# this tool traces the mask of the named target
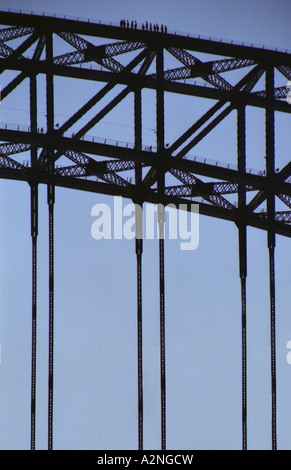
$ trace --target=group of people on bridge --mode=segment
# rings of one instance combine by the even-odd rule
[[[165,33],[167,33],[167,26],[162,24],[161,25],[149,23],[147,20],[145,23],[142,23],[141,28],[142,30],[158,32]],[[129,20],[122,19],[120,22],[120,27],[125,28],[137,29],[138,27],[137,21],[133,21],[132,19],[131,23]]]

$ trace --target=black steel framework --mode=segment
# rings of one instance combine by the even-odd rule
[[[291,237],[291,161],[277,172],[275,161],[275,112],[291,114],[291,108],[286,99],[288,94],[287,81],[291,79],[291,55],[287,53],[240,45],[136,28],[130,28],[28,14],[1,12],[0,49],[0,73],[11,71],[18,73],[1,91],[2,102],[25,80],[29,80],[30,122],[28,128],[11,128],[5,124],[0,129],[0,178],[27,181],[31,189],[32,286],[31,450],[35,449],[37,289],[38,185],[46,184],[49,219],[49,353],[48,376],[48,449],[53,449],[54,297],[54,210],[56,186],[129,198],[141,207],[146,202],[158,204],[159,252],[161,416],[161,449],[166,449],[166,379],[164,242],[165,204],[184,204],[191,211],[191,204],[199,200],[200,214],[234,222],[238,229],[241,290],[242,346],[242,449],[247,450],[247,307],[246,292],[247,270],[247,227],[251,226],[266,231],[269,251],[270,271],[270,287],[272,431],[272,450],[277,449],[276,408],[276,340],[275,317],[275,248],[277,235]],[[189,152],[232,112],[237,112],[237,169],[189,157]],[[214,105],[175,141],[165,146],[165,93],[202,98],[215,101]],[[100,90],[60,127],[55,126],[54,109],[54,77],[81,79],[104,83]],[[133,124],[135,132],[135,144],[126,146],[93,139],[87,133],[129,94],[134,96]],[[248,171],[246,167],[246,110],[247,106],[265,109],[266,140],[266,169],[256,173]],[[142,278],[143,230],[141,218],[136,211],[137,302],[138,424],[138,448],[143,449],[143,368],[142,345]],[[156,149],[144,147],[142,131],[142,92],[145,88],[156,92]],[[122,85],[124,89],[71,136],[67,132],[117,85]],[[37,78],[40,74],[46,77],[46,130],[40,129],[38,123]],[[247,71],[234,84],[227,80],[227,72],[243,69]],[[26,167],[16,160],[17,154],[30,151],[30,164]],[[70,49],[67,53],[58,54],[55,38],[61,39]],[[286,86],[275,85],[275,73],[286,79]],[[167,69],[167,57],[179,62],[181,66]],[[56,167],[56,162],[64,155],[71,164]],[[132,171],[134,183],[119,174],[125,171]],[[276,211],[276,198],[285,204],[285,211]],[[217,57],[206,62],[198,58],[200,53]],[[22,38],[15,49],[8,42]],[[176,186],[168,183],[168,175],[177,180]],[[258,85],[265,76],[265,88],[258,90]],[[116,59],[120,55],[127,60],[125,65]],[[236,196],[236,202],[230,202],[228,195]],[[262,211],[257,210],[265,201],[266,209]],[[204,84],[192,83],[198,77]],[[27,55],[33,45],[33,56]],[[253,196],[246,202],[250,192]]]

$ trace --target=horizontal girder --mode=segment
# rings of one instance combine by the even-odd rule
[[[238,44],[218,40],[205,39],[198,36],[193,38],[189,35],[179,35],[168,32],[168,34],[164,34],[136,29],[121,28],[117,26],[109,25],[76,19],[72,19],[60,18],[34,14],[16,13],[1,11],[1,23],[4,25],[28,27],[50,32],[71,32],[72,30],[77,34],[83,34],[87,36],[109,38],[119,40],[135,40],[145,42],[150,38],[154,44],[158,38],[160,42],[165,48],[173,46],[186,50],[201,52],[229,57],[237,57],[251,60],[284,65],[291,67],[291,58],[287,51],[270,50],[265,48],[256,47],[252,45]]]

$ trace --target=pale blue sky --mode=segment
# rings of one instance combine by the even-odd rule
[[[136,267],[134,242],[125,240],[94,240],[91,236],[91,208],[98,202],[114,203],[107,197],[57,188],[55,211],[55,353],[54,448],[59,449],[137,449],[136,284]],[[241,445],[241,346],[240,285],[238,273],[237,229],[232,223],[200,216],[200,242],[196,251],[188,252],[179,250],[179,241],[166,241],[167,449],[239,449]],[[31,283],[30,195],[28,184],[1,180],[0,229],[1,364],[0,369],[0,449],[28,449],[30,445],[30,385]],[[0,0],[0,7],[42,11],[116,22],[123,18],[167,24],[169,29],[203,35],[291,49],[290,10],[289,1],[222,1],[218,0],[92,1],[6,1]],[[248,350],[248,440],[250,449],[269,449],[271,445],[271,405],[268,258],[266,232],[248,229],[249,266],[247,284]],[[158,242],[154,240],[144,242],[143,270],[144,360],[144,449],[160,449],[159,331]],[[291,367],[287,362],[287,342],[291,339],[290,240],[278,236],[276,255],[277,292],[278,442],[278,448],[291,449]],[[48,255],[46,188],[40,188],[39,252],[37,408],[36,447],[44,450],[47,446]],[[166,137],[171,142],[197,118],[210,103],[169,96],[166,102]],[[235,114],[194,150],[197,155],[232,163],[236,162]],[[131,97],[91,132],[97,136],[133,142],[132,101]],[[264,112],[251,109],[248,113],[247,166],[260,169],[264,166]],[[55,82],[56,102],[56,118],[62,122],[89,97],[94,94],[94,86],[63,88],[61,80]],[[0,121],[26,125],[29,114],[24,87],[0,105]],[[290,116],[277,117],[277,164],[281,167],[290,160]],[[144,143],[154,144],[154,94],[149,92],[144,107]],[[45,101],[39,100],[40,118],[44,121]],[[183,116],[175,112],[180,98],[183,104]]]

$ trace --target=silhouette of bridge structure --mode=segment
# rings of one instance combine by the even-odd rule
[[[0,12],[0,73],[9,78],[1,90],[2,104],[25,81],[29,84],[27,98],[29,105],[30,120],[25,126],[16,119],[12,124],[5,122],[0,124],[0,178],[28,182],[31,195],[32,283],[31,406],[31,450],[35,449],[37,290],[38,186],[46,184],[49,221],[49,354],[48,377],[48,449],[53,449],[54,301],[54,213],[56,187],[123,197],[141,205],[145,203],[184,205],[191,212],[191,204],[199,202],[200,215],[231,221],[237,226],[241,288],[242,412],[242,449],[247,450],[247,311],[246,290],[247,268],[247,228],[252,227],[266,232],[269,255],[271,350],[272,449],[277,449],[276,402],[276,348],[275,249],[277,236],[291,237],[291,161],[282,165],[280,155],[275,155],[275,113],[291,114],[287,82],[291,80],[291,55],[289,51],[259,47],[252,44],[241,44],[175,32],[164,28],[146,29],[140,25],[129,27],[95,21],[13,10]],[[169,143],[165,141],[165,122],[167,118],[164,98],[170,93],[177,96],[208,100],[210,107],[177,138]],[[231,114],[236,114],[237,148],[236,162],[227,163],[194,154],[194,148]],[[159,217],[160,372],[161,378],[161,449],[166,450],[166,384],[164,234],[165,216],[161,210]],[[99,90],[62,124],[56,123],[54,85],[56,79],[61,80],[65,88],[68,79],[97,84]],[[143,239],[136,236],[137,279],[137,375],[138,391],[137,424],[138,448],[143,450],[143,366],[142,343],[142,270]],[[259,108],[265,111],[265,167],[257,170],[246,167],[246,110],[250,108]],[[128,112],[134,131],[134,143],[123,142],[94,135],[95,127],[130,94],[135,104]],[[156,144],[144,140],[142,120],[143,90],[151,90],[156,95],[155,116]],[[40,125],[38,105],[39,96],[38,81],[39,76],[45,77],[45,91],[41,101],[46,104],[46,123]],[[115,98],[105,101],[111,91],[118,89]],[[182,105],[175,119],[183,120]],[[283,210],[277,211],[278,201]]]

